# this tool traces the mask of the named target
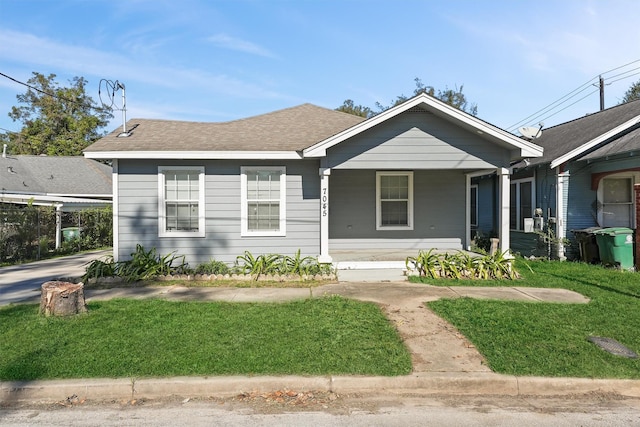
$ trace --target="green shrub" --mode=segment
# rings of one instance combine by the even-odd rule
[[[222,274],[222,275],[230,273],[231,270],[227,264],[221,261],[217,261],[212,259],[209,262],[198,265],[195,270],[195,274]]]
[[[135,252],[131,254],[131,259],[124,261],[113,262],[113,258],[102,260],[95,260],[88,264],[83,280],[85,281],[92,278],[96,278],[114,276],[120,277],[129,282],[148,279],[162,275],[181,274],[188,272],[188,266],[184,261],[184,256],[178,256],[173,253],[162,256],[158,254],[155,247],[147,251],[144,247],[138,244]]]
[[[519,277],[517,271],[515,270],[511,259],[506,257],[503,253],[497,252],[493,255],[473,256],[460,251],[456,254],[445,253],[443,254],[435,254],[432,249],[428,251],[420,251],[416,257],[407,257],[406,262],[407,270],[414,271],[421,277],[432,278],[469,279],[515,279]]]

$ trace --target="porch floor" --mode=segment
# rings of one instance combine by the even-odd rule
[[[334,266],[339,270],[358,269],[406,269],[406,258],[418,256],[419,250],[413,249],[371,249],[363,250],[359,249],[357,250],[347,250],[329,251],[332,258]],[[451,249],[434,249],[434,253],[439,254],[463,252],[471,256],[478,256],[478,254],[468,251],[462,251]]]

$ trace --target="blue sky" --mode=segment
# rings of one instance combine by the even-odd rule
[[[127,98],[127,118],[154,118],[197,121],[228,121],[307,103],[334,109],[350,98],[357,104],[374,107],[377,102],[387,105],[400,94],[412,95],[415,77],[438,89],[463,87],[467,98],[478,106],[478,117],[508,130],[517,124],[533,125],[544,119],[546,127],[599,110],[599,97],[594,78],[604,72],[606,108],[619,103],[629,86],[640,79],[640,2],[636,0],[515,0],[505,1],[456,0],[438,1],[398,0],[288,0],[172,0],[0,0],[0,72],[26,83],[33,71],[57,74],[57,81],[65,86],[74,75],[88,79],[87,93],[97,102],[100,79],[124,82]],[[6,116],[26,87],[0,76],[0,130],[18,131],[21,126]],[[584,89],[550,112],[534,114],[577,88]],[[108,131],[121,125],[121,113],[117,112]]]

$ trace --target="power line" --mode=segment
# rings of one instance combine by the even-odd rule
[[[581,101],[595,93],[599,91],[599,89],[594,90],[583,97],[572,103],[568,105],[562,109],[557,111],[550,115],[545,117],[540,120],[545,120],[563,111]]]
[[[612,81],[609,84],[617,82],[617,81],[625,79],[636,75],[640,74],[640,72],[636,72],[636,73],[623,77],[620,78]]]
[[[535,121],[545,114],[559,107],[586,90],[591,86],[597,84],[593,81],[598,81],[598,86],[603,89],[600,85],[604,85],[604,79],[600,82],[602,76],[640,62],[640,58],[625,64],[608,70],[594,77],[562,97],[525,118],[517,122],[506,129],[510,131],[514,131],[521,125],[530,121]],[[640,74],[639,72],[628,74],[640,69],[640,67],[637,67],[608,77],[608,79],[613,79],[606,84],[609,85],[618,81]],[[563,111],[596,92],[597,90],[591,92],[585,96],[557,111],[544,117],[540,120],[545,120]]]
[[[598,78],[597,76],[579,86],[575,89],[558,99],[550,104],[535,112],[529,116],[523,119],[508,127],[507,130],[515,129],[522,124],[530,120],[534,122],[537,118],[550,111],[557,106],[561,105],[566,102],[570,99],[587,89],[592,85],[594,80]]]
[[[4,77],[14,82],[24,86],[28,88],[43,94],[63,101],[94,110],[100,112],[110,112],[110,110],[103,108],[99,107],[95,107],[90,104],[83,103],[78,101],[61,96],[54,93],[45,91],[41,89],[29,84],[18,80],[4,73],[0,72],[0,76]]]

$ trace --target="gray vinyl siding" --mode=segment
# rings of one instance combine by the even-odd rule
[[[630,158],[626,158],[597,162],[588,163],[584,161],[570,163],[569,168],[570,172],[567,207],[567,237],[570,239],[571,243],[567,251],[569,258],[579,258],[579,246],[571,230],[578,230],[593,227],[599,227],[597,212],[597,189],[591,189],[591,178],[594,173],[611,172],[634,168],[638,167],[639,161],[635,158]]]
[[[275,162],[268,164],[274,166],[286,166],[287,181],[286,192],[287,225],[285,237],[241,237],[240,211],[241,207],[240,178],[240,166],[266,165],[252,161],[135,161],[119,160],[119,171],[119,259],[128,259],[138,243],[149,249],[154,247],[163,255],[172,252],[185,256],[191,267],[213,259],[232,264],[238,256],[249,250],[253,255],[272,253],[292,255],[300,248],[302,256],[317,256],[319,252],[319,165],[317,161]],[[183,165],[205,166],[205,224],[206,234],[204,238],[158,237],[158,189],[157,166]]]
[[[466,178],[462,171],[414,171],[414,196],[413,201],[414,213],[413,230],[376,230],[376,170],[333,170],[330,179],[330,212],[329,225],[330,249],[353,249],[380,248],[380,244],[387,244],[394,248],[402,247],[407,248],[419,245],[424,248],[432,247],[461,249],[465,236],[466,218],[465,214]]]
[[[507,150],[485,140],[478,135],[464,130],[430,113],[409,111],[402,114],[360,134],[351,139],[331,148],[327,154],[327,167],[339,169],[383,169],[396,168],[399,164],[405,169],[477,169],[501,167],[509,167],[509,154]]]

